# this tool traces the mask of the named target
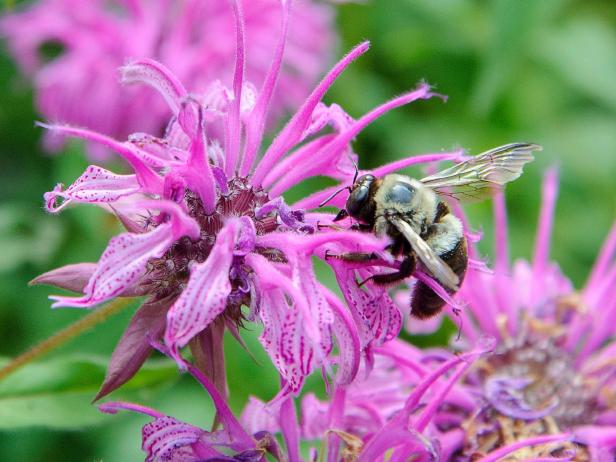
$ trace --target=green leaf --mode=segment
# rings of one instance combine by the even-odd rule
[[[104,377],[106,366],[106,359],[99,357],[72,356],[55,359],[40,363],[28,365],[8,377],[0,383],[0,429],[13,429],[36,426],[42,426],[57,429],[77,429],[102,422],[105,418],[91,402]],[[136,376],[117,392],[114,398],[124,400],[139,399],[137,392],[151,389],[174,380],[178,376],[176,366],[169,360],[149,360]]]

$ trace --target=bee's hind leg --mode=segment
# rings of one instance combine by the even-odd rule
[[[407,278],[413,274],[416,266],[416,258],[414,254],[406,256],[401,262],[398,271],[382,274],[373,275],[358,283],[360,287],[369,281],[371,281],[375,284],[380,285],[390,285],[394,283]]]

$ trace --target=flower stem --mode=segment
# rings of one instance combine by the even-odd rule
[[[127,306],[133,300],[130,298],[119,298],[90,313],[24,352],[0,369],[0,381],[16,370],[58,348],[96,325],[101,323],[119,312]]]

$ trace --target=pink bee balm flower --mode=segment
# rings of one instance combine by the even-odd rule
[[[476,400],[444,411],[450,425],[464,427],[464,438],[460,439],[459,460],[497,460],[496,455],[540,460],[544,457],[563,457],[567,460],[586,461],[612,460],[616,454],[616,416],[614,372],[616,293],[616,223],[612,228],[584,288],[577,292],[555,263],[549,261],[550,236],[557,193],[557,172],[549,169],[544,179],[542,204],[533,260],[529,262],[518,260],[511,267],[508,262],[506,215],[503,196],[498,196],[495,202],[496,254],[494,272],[471,270],[457,296],[457,304],[464,306],[460,323],[463,342],[473,343],[480,335],[491,334],[499,340],[495,354],[478,363],[460,385],[467,393],[477,396]],[[552,445],[551,450],[530,447],[523,441],[529,438],[541,438],[557,432],[572,432],[574,441]],[[477,251],[472,246],[469,251],[476,256]]]
[[[44,117],[86,127],[120,139],[139,131],[158,133],[168,120],[168,109],[162,101],[152,101],[150,90],[142,87],[119,87],[117,69],[129,59],[152,58],[162,62],[191,89],[202,92],[215,80],[231,81],[235,50],[233,17],[228,0],[199,1],[187,0],[164,1],[150,0],[111,1],[41,0],[32,3],[20,11],[6,15],[0,22],[0,32],[7,41],[9,50],[24,74],[33,81],[37,108]],[[309,0],[294,3],[284,66],[279,75],[280,92],[273,102],[276,115],[300,103],[331,59],[336,38],[333,28],[333,12],[330,6]],[[278,38],[274,31],[280,22],[280,10],[275,0],[244,0],[246,47],[246,77],[253,82],[263,82]],[[109,151],[95,143],[87,147],[94,158],[108,157]],[[59,148],[58,139],[50,135],[45,146],[52,151]],[[58,48],[57,55],[49,57],[44,55],[45,48]]]
[[[369,376],[334,391],[329,401],[319,401],[311,394],[302,399],[300,423],[291,397],[268,405],[253,397],[245,409],[240,423],[233,415],[213,384],[197,369],[186,363],[188,370],[203,386],[212,398],[222,425],[220,430],[212,432],[187,424],[154,410],[135,404],[116,402],[101,404],[100,409],[104,412],[114,413],[121,409],[145,414],[155,419],[142,428],[142,447],[147,456],[145,461],[259,461],[270,460],[294,462],[320,460],[331,462],[372,462],[380,460],[443,460],[449,439],[455,439],[455,434],[442,434],[434,431],[433,417],[446,398],[453,393],[457,399],[472,399],[454,390],[455,384],[474,362],[493,347],[493,341],[482,341],[478,347],[469,353],[432,361],[412,346],[396,342],[385,345],[375,353],[379,368],[373,370]],[[315,444],[306,459],[299,448]],[[567,435],[554,435],[554,439],[564,439]],[[397,355],[411,353],[403,358]]]
[[[345,231],[321,231],[317,225],[334,217],[323,213],[304,213],[303,207],[286,205],[280,194],[307,178],[318,175],[341,179],[354,173],[349,143],[366,126],[392,108],[434,95],[425,84],[382,105],[355,121],[336,106],[326,107],[320,100],[344,68],[369,48],[367,42],[358,46],[334,66],[264,152],[260,153],[266,116],[281,69],[289,18],[290,2],[282,1],[282,30],[269,71],[259,92],[245,82],[245,31],[241,3],[235,2],[237,47],[232,89],[215,82],[204,95],[191,95],[166,66],[146,58],[123,67],[123,79],[144,83],[158,90],[174,114],[163,139],[138,132],[123,143],[90,130],[64,125],[44,125],[53,133],[85,139],[117,152],[132,168],[133,174],[122,176],[93,165],[67,189],[60,185],[45,195],[47,211],[56,212],[73,203],[93,203],[111,208],[128,231],[112,239],[97,264],[73,265],[42,275],[36,281],[83,292],[81,296],[53,296],[54,306],[89,308],[117,296],[148,295],[148,299],[135,315],[114,352],[99,398],[126,382],[149,356],[151,340],[163,340],[178,364],[183,365],[180,350],[189,345],[200,368],[213,378],[221,391],[225,386],[221,336],[226,327],[238,338],[238,327],[245,320],[260,322],[265,327],[260,339],[282,377],[282,393],[298,392],[306,376],[317,367],[329,367],[336,338],[338,343],[336,382],[349,383],[358,371],[360,349],[369,343],[379,344],[399,333],[401,315],[391,302],[381,316],[374,304],[353,307],[349,315],[337,298],[317,282],[310,259],[314,255],[324,258],[328,251],[381,251],[387,244],[368,234]],[[431,155],[430,161],[447,155]],[[326,125],[333,130],[321,132]]]

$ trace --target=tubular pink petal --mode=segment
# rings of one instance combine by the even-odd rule
[[[430,400],[426,407],[414,422],[413,426],[418,432],[423,432],[436,413],[438,407],[442,405],[447,395],[465,372],[470,368],[476,358],[471,358],[466,362],[448,379],[446,383]]]
[[[347,394],[344,387],[336,387],[333,393],[328,414],[329,427],[335,429],[342,428],[343,423],[346,399]],[[328,440],[328,451],[327,458],[328,462],[336,462],[341,441],[340,437],[332,432],[329,433]]]
[[[407,157],[376,168],[370,172],[378,177],[415,165],[422,163],[429,163],[447,161],[461,162],[466,159],[463,148],[449,152],[424,154],[416,155]]]
[[[290,0],[280,0],[282,4],[281,32],[276,47],[273,60],[264,81],[255,106],[252,111],[246,123],[246,140],[244,154],[241,163],[240,176],[246,177],[250,172],[262,141],[263,133],[266,121],[266,117],[273,92],[275,88],[279,75],[287,37],[289,17]]]
[[[616,255],[616,220],[612,226],[607,238],[606,238],[597,258],[587,282],[584,291],[591,291],[599,282],[603,275],[607,273],[609,267]]]
[[[402,414],[408,416],[415,408],[418,405],[421,398],[426,392],[441,376],[461,362],[470,362],[474,361],[479,357],[491,351],[495,348],[496,342],[494,338],[490,337],[483,337],[478,343],[477,347],[473,350],[467,353],[451,358],[429,374],[417,385],[407,399]]]
[[[313,111],[331,85],[347,66],[359,56],[367,51],[369,47],[369,42],[363,42],[352,50],[341,60],[337,63],[334,67],[324,78],[315,89],[299,110],[279,133],[264,155],[257,168],[253,177],[253,184],[259,186],[265,176],[282,156],[300,140],[305,128],[308,124]]]
[[[190,156],[187,163],[176,170],[187,181],[189,188],[198,193],[202,201],[204,209],[207,214],[213,214],[216,203],[216,196],[215,179],[207,156],[204,126],[205,120],[202,107],[194,100],[183,101],[181,111],[182,119],[186,133],[190,138],[190,145],[189,150]]]
[[[205,262],[192,266],[189,282],[178,299],[172,306],[167,314],[167,324],[164,336],[165,342],[175,360],[181,362],[178,350],[204,329],[220,314],[224,311],[227,303],[227,297],[231,291],[231,283],[229,279],[229,272],[233,259],[233,251],[238,231],[238,222],[232,221],[223,228],[219,233],[210,254]]]
[[[121,75],[122,83],[127,84],[139,83],[151,86],[161,94],[175,115],[179,112],[181,99],[186,96],[187,92],[182,84],[169,69],[162,64],[152,59],[142,59],[129,64],[121,68]]]
[[[312,155],[312,161],[308,170],[302,169],[298,169],[292,174],[288,174],[271,190],[273,195],[280,194],[296,184],[310,174],[313,175],[320,170],[325,168],[329,162],[347,148],[349,144],[365,127],[384,114],[395,108],[409,103],[419,99],[426,99],[436,95],[430,92],[430,86],[422,83],[416,90],[392,100],[374,109],[359,119],[344,131],[337,135],[328,143],[318,151]]]
[[[100,144],[120,154],[132,167],[142,188],[142,192],[157,194],[161,194],[163,181],[161,177],[142,161],[136,154],[133,147],[124,143],[119,142],[102,134],[89,130],[63,125],[54,125],[38,123],[38,125],[51,131],[67,136],[75,137]]]
[[[117,175],[103,168],[91,165],[85,171],[77,180],[64,191],[60,187],[56,186],[53,191],[48,192],[44,194],[47,212],[56,213],[60,211],[73,201],[83,203],[103,203],[114,202],[123,197],[141,192],[141,187],[137,179],[136,175]],[[57,198],[62,198],[62,203],[57,205]]]
[[[416,448],[423,447],[425,452],[429,452],[425,447],[425,439],[415,432],[410,431],[402,426],[390,427],[387,425],[382,428],[387,428],[387,434],[385,435],[382,430],[371,438],[362,450],[356,462],[373,462],[381,460],[383,455],[389,450],[404,445],[408,446],[406,458],[407,461]]]
[[[242,96],[243,83],[245,68],[245,58],[244,54],[245,50],[245,23],[243,15],[242,6],[240,0],[231,0],[235,19],[236,41],[236,46],[235,67],[233,81],[233,97],[227,111],[227,122],[225,125],[226,134],[225,153],[225,172],[229,178],[234,175],[237,165],[241,143],[241,132],[240,107]]]
[[[477,460],[477,462],[495,462],[512,453],[519,449],[540,444],[548,444],[554,442],[560,442],[569,441],[572,439],[572,435],[568,434],[556,434],[552,435],[547,435],[528,438],[508,445],[500,448]]]
[[[508,228],[506,206],[504,193],[501,191],[496,194],[493,199],[494,226],[495,228],[495,270],[503,274],[507,274],[509,265],[508,242]]]
[[[254,440],[247,434],[233,414],[226,402],[213,383],[200,371],[189,363],[185,363],[184,366],[189,372],[203,387],[208,393],[212,399],[218,415],[222,424],[231,437],[232,442],[231,447],[237,450],[244,450],[254,447]]]
[[[545,172],[542,190],[542,201],[533,259],[533,273],[535,276],[535,280],[539,280],[539,275],[545,271],[548,263],[549,255],[550,239],[554,218],[554,213],[558,191],[558,172],[556,168],[551,168]]]
[[[148,407],[132,403],[118,401],[116,402],[108,402],[98,405],[99,410],[104,413],[112,414],[116,414],[120,410],[125,410],[142,414],[150,416],[154,418],[160,418],[165,416],[160,412]]]
[[[141,200],[136,205],[143,208],[157,210],[169,215],[172,233],[172,239],[176,240],[185,235],[196,240],[200,235],[200,230],[198,224],[192,217],[188,216],[182,208],[175,202],[167,200]]]
[[[297,420],[296,412],[292,398],[288,397],[282,403],[280,407],[279,420],[280,427],[287,450],[287,454],[289,462],[301,462],[299,451],[300,436],[298,431],[299,427]]]
[[[314,154],[329,142],[335,135],[329,134],[320,137],[307,143],[299,148],[294,152],[283,159],[270,171],[262,182],[262,186],[269,189],[277,180],[280,182],[286,180],[288,174],[293,170],[300,169],[305,169],[311,166],[311,162],[314,161]],[[276,195],[275,191],[270,194]]]

